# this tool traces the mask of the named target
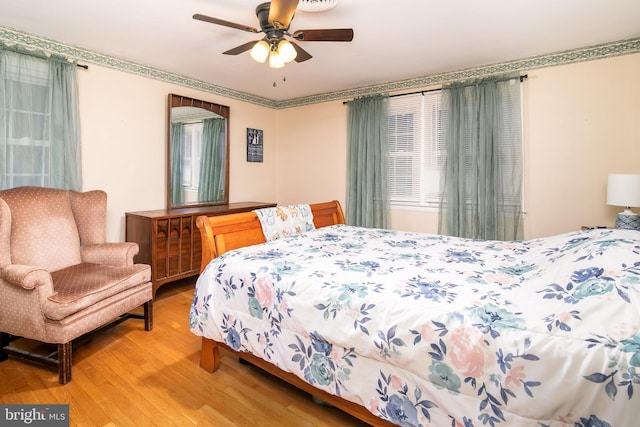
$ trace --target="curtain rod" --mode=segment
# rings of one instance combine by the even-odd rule
[[[10,46],[0,42],[0,46],[5,46],[6,49],[12,52],[24,55],[30,56],[41,59],[50,59],[51,57],[39,51],[33,51],[26,48],[20,45],[16,47],[12,45]],[[76,64],[77,67],[83,69],[88,70],[88,65]],[[66,62],[59,56],[53,59],[62,62]]]
[[[395,97],[412,95],[416,94],[420,94],[424,95],[426,93],[443,90],[440,88],[436,89],[433,89],[417,91],[399,94],[397,94],[389,95],[389,98]],[[524,79],[528,78],[528,74],[525,74],[519,77],[521,83]],[[350,101],[343,101],[343,105],[347,104]]]

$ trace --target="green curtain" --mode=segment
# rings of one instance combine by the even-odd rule
[[[443,184],[439,223],[439,233],[470,238],[500,240],[517,240],[523,237],[522,213],[521,108],[519,76],[509,76],[501,76],[445,86],[443,90],[442,107],[444,114],[443,136],[446,146],[446,163],[441,180]]]
[[[225,119],[221,117],[217,117],[203,120],[202,147],[200,166],[200,172],[198,188],[198,200],[211,202],[224,200],[225,170],[225,137],[224,133],[225,127]]]
[[[76,64],[63,63],[56,61],[51,61],[49,69],[49,74],[51,97],[51,187],[80,190],[82,186],[81,171],[81,147],[79,107],[78,101]]]
[[[171,205],[176,206],[184,204],[184,192],[182,186],[182,158],[183,136],[184,124],[180,122],[176,122],[171,124],[171,168]]]
[[[346,211],[346,222],[351,225],[375,228],[389,228],[389,206],[387,161],[388,155],[388,96],[384,95],[357,98],[348,103],[348,147]]]
[[[8,48],[0,43],[0,188],[9,188],[26,185],[78,190],[82,187],[80,125],[76,65],[56,56],[47,57],[15,47]]]

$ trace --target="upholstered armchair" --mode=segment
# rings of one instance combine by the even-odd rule
[[[145,330],[152,330],[152,291],[150,267],[144,264],[133,264],[133,258],[138,252],[138,244],[126,242],[106,243],[106,217],[107,195],[102,191],[79,192],[35,187],[20,187],[0,192],[0,363],[10,355],[37,362],[57,368],[61,385],[71,381],[72,342],[104,326],[130,317],[143,318]],[[57,351],[47,355],[29,353],[16,344],[19,337],[57,345]],[[130,312],[143,305],[143,314]]]

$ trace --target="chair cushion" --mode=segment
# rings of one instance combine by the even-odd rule
[[[51,271],[58,270],[81,262],[80,247],[80,241],[69,198],[69,191],[37,187],[21,187],[12,189],[0,191],[0,198],[4,199],[11,211],[11,263],[15,264],[32,265]]]
[[[46,317],[52,320],[60,320],[84,309],[99,301],[126,290],[150,281],[151,274],[150,267],[144,264],[137,264],[121,267],[88,263],[82,263],[50,273],[53,281],[54,293],[48,299],[43,307],[43,312]]]
[[[83,192],[69,191],[71,205],[79,233],[81,246],[85,246],[103,244],[106,240],[106,226],[107,196],[106,192],[98,190]]]

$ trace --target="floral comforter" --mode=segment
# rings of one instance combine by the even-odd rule
[[[360,404],[379,417],[403,426],[489,426],[510,425],[553,426],[636,426],[640,419],[640,232],[623,230],[590,230],[519,242],[484,241],[338,225],[314,230],[289,238],[231,251],[212,261],[197,281],[189,322],[192,333],[226,343],[236,350],[254,353],[318,388]]]

